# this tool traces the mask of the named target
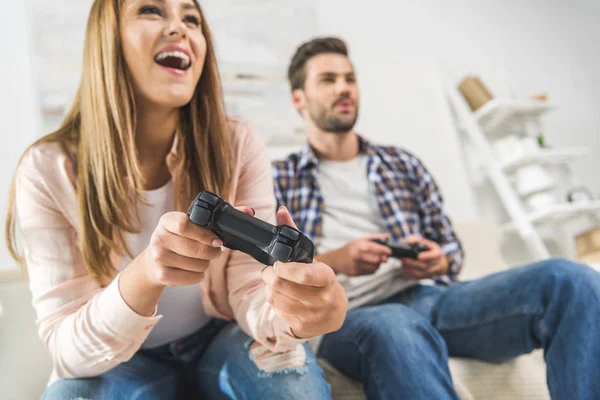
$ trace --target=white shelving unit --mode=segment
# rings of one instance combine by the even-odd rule
[[[555,106],[545,101],[535,100],[522,100],[504,99],[500,98],[491,100],[473,113],[477,122],[486,133],[486,135],[502,135],[501,129],[512,122],[524,118],[536,118],[555,108]]]
[[[539,227],[560,224],[573,218],[590,213],[595,213],[600,211],[600,199],[583,203],[569,203],[557,204],[529,213],[528,217],[531,223]],[[516,228],[514,223],[508,223],[503,226],[503,229],[507,232],[513,232]]]
[[[535,100],[517,100],[506,98],[492,99],[473,113],[457,86],[442,76],[445,94],[452,109],[457,128],[463,133],[470,144],[475,150],[485,177],[492,183],[509,218],[503,226],[505,232],[518,233],[534,258],[543,259],[550,257],[549,251],[543,239],[542,230],[549,227],[556,232],[560,230],[560,225],[577,217],[586,216],[597,218],[600,207],[600,200],[594,200],[578,202],[551,203],[531,209],[526,204],[526,197],[538,191],[551,191],[555,184],[541,185],[530,193],[519,192],[515,184],[516,174],[529,166],[539,166],[568,170],[567,164],[590,153],[588,149],[579,147],[567,148],[538,148],[521,154],[507,155],[500,159],[493,143],[516,133],[521,137],[533,137],[542,131],[540,118],[557,107],[547,101]],[[567,177],[567,186],[574,186],[573,182],[569,182]]]
[[[520,167],[531,164],[539,164],[548,165],[568,163],[580,157],[585,156],[590,154],[590,149],[583,147],[578,147],[574,148],[548,149],[541,149],[535,154],[531,154],[516,158],[514,160],[506,161],[501,163],[503,170],[507,173],[513,173]]]

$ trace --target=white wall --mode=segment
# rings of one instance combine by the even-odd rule
[[[15,167],[19,158],[26,146],[39,136],[39,118],[36,111],[37,106],[31,62],[31,41],[29,17],[25,2],[9,1],[3,3],[2,12],[5,17],[0,25],[0,37],[2,41],[2,59],[0,63],[0,134],[3,142],[0,148],[0,186],[3,190],[0,202],[0,216],[2,225],[2,238],[0,248],[0,269],[15,268],[15,263],[9,256],[4,241],[4,222],[6,214],[7,194]]]
[[[460,149],[438,83],[436,64],[440,60],[459,79],[467,73],[479,74],[495,95],[510,94],[524,97],[542,91],[561,107],[546,119],[545,132],[552,145],[584,145],[593,148],[592,156],[574,163],[574,174],[596,194],[600,196],[600,181],[596,178],[600,167],[600,69],[600,4],[595,0],[581,0],[566,2],[560,0],[530,1],[423,0],[419,1],[361,0],[330,0],[319,3],[320,34],[340,35],[348,41],[358,75],[362,96],[359,130],[369,138],[406,147],[422,158],[436,177],[445,195],[449,213],[462,220],[478,214],[463,170]]]

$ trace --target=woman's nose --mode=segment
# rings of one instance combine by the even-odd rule
[[[187,33],[186,27],[183,21],[182,21],[178,18],[172,18],[168,20],[168,23],[166,29],[166,35],[171,37],[172,36],[180,36],[184,37]]]

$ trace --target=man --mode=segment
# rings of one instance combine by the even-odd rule
[[[353,130],[359,111],[359,93],[353,68],[344,42],[335,38],[318,38],[300,46],[292,59],[288,72],[294,105],[306,122],[309,142],[300,152],[274,164],[275,193],[279,203],[287,206],[298,226],[317,243],[317,258],[334,268],[348,295],[350,310],[341,329],[322,338],[317,354],[346,375],[361,382],[368,399],[457,399],[448,366],[448,356],[470,357],[490,361],[503,361],[541,347],[545,351],[550,394],[557,399],[600,399],[600,342],[594,333],[600,328],[600,275],[588,267],[565,260],[551,259],[465,283],[456,282],[463,260],[461,245],[443,208],[442,196],[432,176],[415,156],[401,149],[369,143]],[[392,259],[388,247],[372,242],[373,237],[423,244],[427,249],[415,259]]]

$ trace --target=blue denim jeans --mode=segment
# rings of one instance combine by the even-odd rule
[[[195,334],[167,345],[148,350],[140,350],[128,361],[97,377],[82,379],[62,379],[52,384],[42,395],[43,400],[63,400],[78,399],[109,400],[220,399],[331,399],[330,389],[314,356],[306,346],[300,349],[300,364],[297,359],[294,367],[265,371],[249,352],[253,341],[234,323],[227,323],[221,320],[212,320],[208,325]]]
[[[360,308],[350,311],[341,330],[324,336],[318,353],[344,374],[362,383],[368,399],[457,399],[448,366],[448,356],[473,358],[493,362],[502,362],[541,347],[544,351],[549,391],[553,399],[583,400],[600,398],[600,274],[587,266],[560,259],[551,259],[527,266],[488,276],[478,280],[449,286],[415,286],[377,305]]]

